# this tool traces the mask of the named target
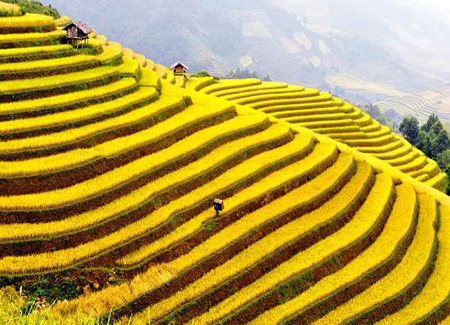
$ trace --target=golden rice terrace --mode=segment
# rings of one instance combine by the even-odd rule
[[[51,307],[54,313],[63,317],[78,312],[129,320],[136,324],[310,324],[421,324],[450,323],[450,198],[437,190],[445,187],[445,176],[433,161],[355,107],[318,90],[258,80],[222,80],[176,77],[170,70],[99,35],[91,35],[89,50],[78,50],[61,42],[66,33],[61,29],[69,20],[55,21],[45,16],[29,15],[0,18],[0,274],[22,277],[73,270],[117,269],[127,275],[129,283],[109,287]],[[225,209],[217,218],[211,204],[217,198],[225,200]]]

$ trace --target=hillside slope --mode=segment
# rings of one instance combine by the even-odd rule
[[[296,17],[289,5],[281,8],[274,5],[275,0],[239,0],[217,1],[192,0],[188,2],[181,0],[153,0],[150,6],[146,0],[134,0],[133,5],[125,13],[122,9],[128,5],[127,0],[97,0],[86,7],[86,0],[42,0],[58,6],[61,11],[78,20],[88,21],[97,29],[112,39],[117,39],[127,46],[169,67],[176,59],[184,59],[194,71],[206,70],[215,75],[226,75],[231,69],[246,68],[258,72],[260,76],[270,75],[272,79],[337,92],[336,86],[346,89],[347,98],[353,102],[367,104],[386,99],[389,95],[379,89],[390,88],[410,93],[442,87],[445,83],[408,65],[383,44],[373,42],[375,37],[362,37],[356,34],[360,27],[365,28],[367,24],[353,16],[356,9],[361,11],[360,15],[371,14],[370,27],[377,26],[373,21],[381,22],[386,15],[374,15],[370,9],[385,6],[377,3],[362,6],[355,2],[344,6],[338,1],[334,1],[333,11],[344,15],[351,11],[352,19],[348,24],[354,30],[316,29],[308,23],[314,15],[309,15],[309,11],[314,9],[323,14],[327,12],[327,7],[314,1],[291,8],[299,9]],[[344,83],[335,84],[328,81],[329,76],[347,74],[366,83],[377,84],[376,88],[368,87],[364,93],[360,88],[356,90]],[[395,31],[383,30],[379,33],[391,37],[396,35]],[[397,17],[387,14],[395,22]],[[406,52],[414,53],[413,47]],[[304,20],[302,13],[308,13]],[[418,24],[424,28],[430,25]],[[332,20],[336,15],[330,14]],[[439,61],[442,67],[445,62]],[[436,55],[432,57],[446,57]]]
[[[283,83],[265,82],[255,79],[233,80],[215,80],[211,78],[198,79],[192,77],[186,87],[227,100],[236,105],[245,105],[271,115],[286,122],[308,128],[318,133],[323,134],[371,156],[383,160],[406,174],[438,189],[445,190],[446,186],[446,175],[441,172],[436,162],[428,158],[401,137],[397,135],[387,127],[382,125],[354,106],[340,99],[314,89],[305,88],[300,86],[294,86]]]
[[[379,160],[355,150],[328,137],[246,106],[181,87],[185,84],[164,67],[99,35],[90,40],[90,51],[79,51],[60,43],[65,34],[42,16],[26,15],[17,20],[0,19],[0,28],[13,22],[16,33],[0,34],[0,176],[0,239],[1,245],[0,274],[21,277],[71,270],[115,269],[127,275],[128,283],[107,288],[52,307],[54,314],[63,316],[78,312],[119,318],[132,316],[136,324],[151,320],[151,324],[188,323],[276,323],[323,322],[329,324],[344,320],[355,323],[383,320],[398,324],[412,320],[432,322],[448,317],[450,294],[449,277],[450,198]],[[225,199],[225,211],[217,218],[211,207],[214,198]],[[241,80],[208,86],[209,90],[241,86]],[[284,91],[311,93],[299,87],[280,85]],[[250,80],[248,86],[261,85],[260,80]]]

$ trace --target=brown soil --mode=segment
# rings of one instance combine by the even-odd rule
[[[56,26],[53,24],[49,25],[36,27],[16,27],[18,26],[12,27],[1,27],[0,30],[0,34],[12,34],[33,33],[44,33],[49,32],[56,31]]]

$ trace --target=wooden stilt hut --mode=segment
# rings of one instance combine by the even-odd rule
[[[62,29],[67,31],[67,42],[72,45],[77,47],[81,44],[83,46],[87,46],[89,38],[89,34],[93,32],[93,29],[86,24],[86,23],[78,21],[79,22],[73,22],[64,27],[65,28]]]
[[[170,68],[174,73],[176,76],[180,76],[184,75],[189,68],[186,65],[179,61],[175,62]]]

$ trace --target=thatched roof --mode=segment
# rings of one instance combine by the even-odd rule
[[[64,27],[63,29],[66,30],[73,26],[77,27],[78,28],[82,31],[87,35],[89,35],[92,31],[93,33],[93,29],[85,23],[80,21],[76,21],[78,22],[73,22]]]
[[[177,66],[181,65],[184,69],[188,70],[189,69],[186,65],[179,61],[177,61],[177,62],[173,64],[170,68],[172,70],[174,70]]]

